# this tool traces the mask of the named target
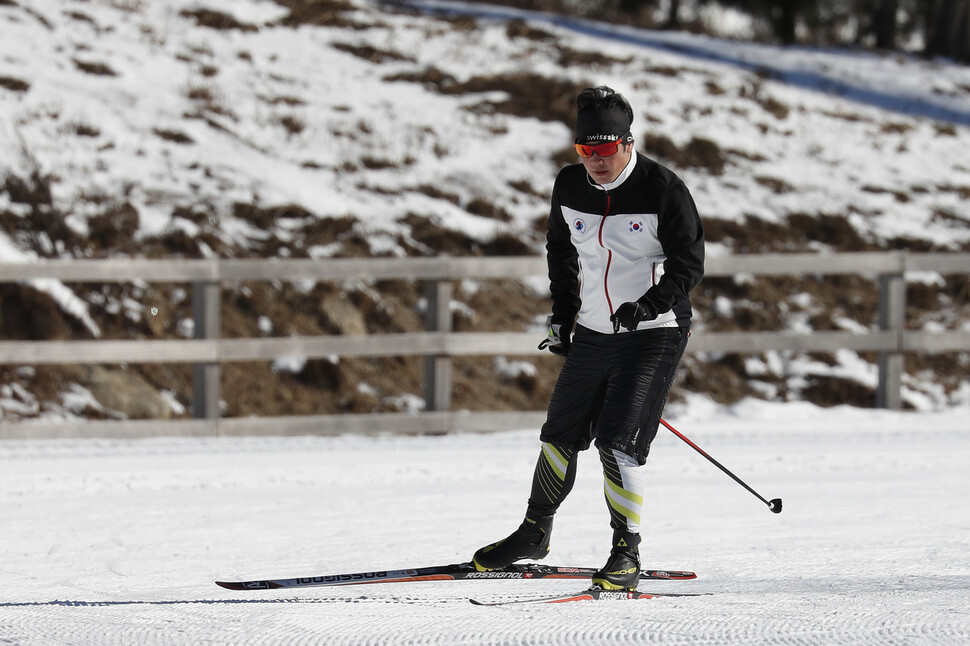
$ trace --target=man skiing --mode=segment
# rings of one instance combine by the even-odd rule
[[[480,571],[502,568],[521,559],[542,559],[548,552],[554,515],[574,484],[578,453],[595,442],[604,471],[604,486],[613,534],[608,561],[592,578],[593,585],[608,590],[636,589],[640,576],[640,529],[645,490],[643,468],[689,334],[692,312],[688,294],[703,276],[704,234],[694,202],[684,183],[669,169],[635,151],[631,130],[634,114],[627,99],[605,86],[585,89],[577,98],[575,145],[582,162],[561,169],[552,192],[546,250],[553,306],[548,336],[540,345],[565,358],[540,435],[541,447],[524,521],[510,536],[477,550],[472,561]]]

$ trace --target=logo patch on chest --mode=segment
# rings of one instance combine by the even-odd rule
[[[576,218],[573,222],[573,228],[577,233],[581,234],[585,232],[587,228],[585,221],[581,218]]]
[[[643,220],[639,219],[631,219],[628,224],[629,231],[632,233],[641,233],[645,230],[645,226]]]

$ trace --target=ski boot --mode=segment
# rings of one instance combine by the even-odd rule
[[[640,535],[636,533],[631,533],[621,530],[614,530],[613,543],[609,559],[604,567],[592,576],[592,585],[607,590],[635,590],[639,582],[640,574],[640,561],[638,547],[641,541]]]
[[[533,519],[527,515],[521,525],[510,535],[505,539],[492,543],[476,551],[473,558],[473,563],[478,571],[486,571],[500,569],[522,559],[542,559],[548,554],[550,538],[552,528],[553,516],[547,516]]]

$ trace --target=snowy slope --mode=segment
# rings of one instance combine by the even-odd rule
[[[970,639],[970,541],[970,510],[964,502],[970,481],[970,439],[964,411],[918,414],[745,403],[730,410],[702,410],[670,418],[672,423],[768,497],[783,497],[785,510],[777,516],[664,430],[648,462],[649,518],[641,551],[649,566],[696,570],[695,582],[641,582],[640,590],[707,593],[711,596],[556,606],[473,607],[466,598],[499,599],[582,589],[582,582],[554,581],[412,583],[296,591],[232,592],[214,586],[214,579],[298,576],[466,561],[476,547],[505,535],[520,521],[538,448],[535,431],[428,438],[216,438],[137,441],[10,441],[0,444],[0,584],[0,642],[28,646],[103,644],[535,644],[966,644]],[[592,453],[581,456],[577,485],[557,517],[549,563],[601,566],[610,536],[598,462]]]
[[[708,138],[733,155],[721,176],[699,169],[678,169],[688,182],[705,217],[737,220],[752,215],[772,221],[791,213],[850,214],[861,233],[878,241],[902,235],[950,247],[970,240],[964,204],[970,180],[966,120],[970,110],[970,72],[964,67],[897,56],[789,50],[591,25],[560,25],[526,14],[550,39],[508,37],[506,20],[482,20],[473,30],[422,15],[397,14],[366,2],[345,14],[355,27],[281,27],[287,9],[270,2],[173,0],[166,3],[40,0],[0,7],[0,76],[28,83],[28,91],[0,90],[0,143],[6,151],[0,171],[26,177],[36,170],[53,178],[55,204],[71,213],[69,224],[83,233],[87,217],[108,202],[127,200],[138,209],[143,236],[194,224],[172,216],[174,207],[210,208],[221,234],[237,242],[267,234],[231,217],[231,203],[300,204],[319,217],[354,216],[370,234],[375,253],[384,251],[404,225],[399,220],[412,211],[432,217],[441,225],[487,239],[501,231],[524,227],[542,213],[555,170],[551,155],[570,143],[565,124],[467,108],[502,93],[446,95],[424,84],[384,79],[433,69],[461,81],[530,72],[562,81],[606,83],[627,94],[638,109],[634,132],[664,134],[681,146],[693,137]],[[200,27],[190,13],[200,7],[228,13],[252,31]],[[514,215],[510,224],[480,217],[462,208],[476,198],[488,200]],[[428,184],[460,198],[458,204],[416,190]],[[565,51],[592,54],[585,64],[562,64]],[[943,209],[957,220],[933,216]],[[360,57],[362,47],[378,56]]]
[[[970,69],[943,61],[806,48],[782,49],[705,37],[622,28],[474,4],[426,1],[407,3],[421,11],[402,11],[402,3],[310,3],[324,15],[312,20],[287,8],[301,3],[240,0],[38,0],[0,4],[0,182],[0,260],[116,254],[117,247],[89,245],[110,213],[135,212],[135,241],[119,253],[139,255],[139,245],[184,234],[174,253],[319,257],[337,255],[435,253],[413,230],[417,222],[486,244],[500,236],[521,240],[521,248],[541,252],[541,222],[556,169],[568,160],[570,92],[584,84],[607,83],[628,95],[638,110],[633,130],[642,148],[664,137],[681,152],[697,140],[711,143],[721,156],[712,166],[685,160],[672,165],[688,183],[710,232],[729,222],[756,233],[765,222],[781,225],[777,234],[740,251],[826,249],[834,245],[953,250],[970,247],[970,164],[967,160]],[[138,286],[119,298],[98,294],[79,296],[60,282],[36,283],[96,338],[105,312],[124,311],[136,321],[148,307]],[[942,386],[925,373],[910,376],[907,404],[930,409],[966,401],[966,387]],[[846,220],[862,242],[817,237],[810,224],[789,234],[789,218]],[[914,322],[933,331],[970,326],[944,293],[933,297],[938,310]],[[841,353],[831,373],[871,387],[875,369],[852,353]],[[820,305],[800,295],[782,304],[784,325],[803,330]],[[0,393],[5,410],[64,407],[13,393],[20,381]],[[31,204],[14,189],[37,180],[52,193],[50,203]],[[309,233],[338,221],[353,223],[349,233],[316,242]],[[238,204],[267,208],[289,205],[279,217],[245,217]],[[740,243],[729,234],[707,246],[710,255],[729,253]],[[859,331],[873,322],[836,317],[837,326]],[[718,316],[755,302],[714,304]],[[929,273],[915,278],[937,290],[943,279]],[[231,28],[209,27],[214,14]],[[550,106],[529,103],[533,91]],[[698,326],[712,312],[698,309]]]

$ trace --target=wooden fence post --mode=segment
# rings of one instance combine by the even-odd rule
[[[897,410],[902,409],[901,389],[904,357],[903,352],[903,334],[905,326],[906,292],[902,262],[899,273],[879,274],[879,318],[878,322],[880,330],[895,332],[897,337],[896,350],[878,353],[878,386],[876,394],[876,407]]]
[[[218,339],[220,335],[221,286],[218,281],[192,282],[192,296],[194,327],[194,339]],[[220,363],[193,363],[193,380],[192,409],[194,418],[217,419],[220,414]]]
[[[425,361],[425,398],[427,411],[446,411],[450,409],[451,382],[451,358],[447,355],[429,355]],[[426,285],[426,327],[428,331],[450,332],[452,328],[450,306],[453,290],[451,280],[427,280]]]

